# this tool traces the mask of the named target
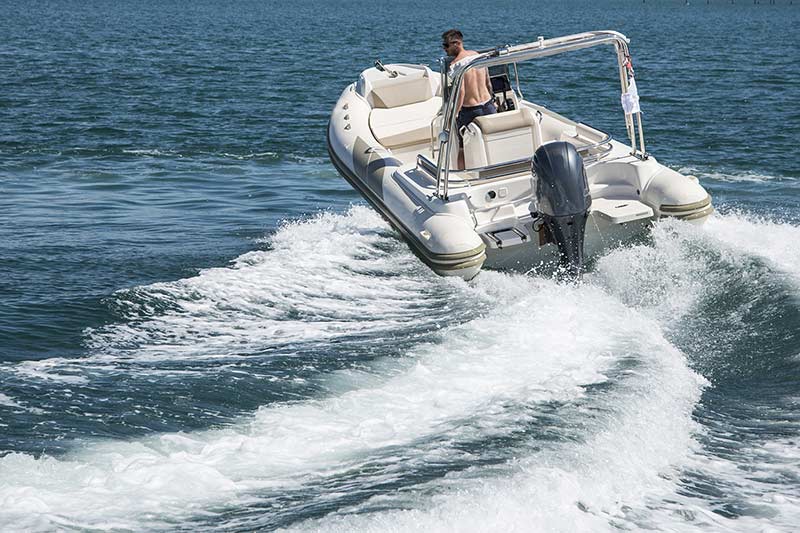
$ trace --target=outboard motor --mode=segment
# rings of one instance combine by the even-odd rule
[[[591,201],[583,160],[573,145],[567,142],[550,142],[536,149],[532,162],[532,169],[536,176],[536,194],[539,213],[549,234],[558,246],[561,264],[570,277],[581,278],[584,259],[584,232]]]

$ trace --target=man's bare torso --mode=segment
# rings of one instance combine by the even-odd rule
[[[491,94],[489,90],[489,79],[487,69],[484,68],[470,69],[465,75],[462,86],[462,91],[460,104],[458,108],[465,106],[469,107],[481,105],[485,103],[491,99]],[[477,55],[477,52],[470,50],[464,50],[454,58],[453,64],[458,63],[468,57]]]

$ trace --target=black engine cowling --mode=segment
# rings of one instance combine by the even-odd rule
[[[536,177],[536,194],[539,213],[550,235],[558,247],[561,264],[568,275],[579,278],[583,270],[584,256],[584,238],[585,226],[591,204],[591,199],[583,161],[573,145],[567,142],[550,142],[536,149],[532,162],[532,169]]]

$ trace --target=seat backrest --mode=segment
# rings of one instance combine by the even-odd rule
[[[532,157],[535,151],[542,143],[540,118],[537,113],[524,107],[517,110],[496,114],[477,117],[465,130],[463,134],[465,166],[469,168],[475,168]]]
[[[413,79],[391,80],[395,83],[387,83],[384,85],[374,86],[370,94],[372,107],[378,109],[384,108],[385,109],[398,107],[425,101],[433,97],[434,93],[430,82],[427,77]]]
[[[387,69],[391,69],[399,74],[395,77],[391,77],[390,73],[372,68],[365,70],[359,78],[356,89],[367,101],[373,109],[390,109],[426,101],[433,97],[437,91],[439,83],[437,78],[431,75],[431,71],[427,67],[410,65],[387,65]]]

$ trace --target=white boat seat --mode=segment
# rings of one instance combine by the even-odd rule
[[[375,138],[384,146],[390,149],[417,144],[431,142],[431,122],[442,106],[442,97],[432,96],[423,101],[386,109],[378,108],[372,110],[369,119],[369,125]]]
[[[399,82],[395,80],[386,80],[394,83],[388,83],[384,85],[374,86],[370,94],[372,107],[376,109],[383,108],[393,108],[402,106],[427,100],[433,96],[433,89],[430,82],[427,77],[404,79],[411,76],[406,76]]]
[[[369,89],[366,95],[367,100],[373,109],[389,109],[426,101],[434,96],[436,82],[431,80],[428,69],[402,71],[401,75],[391,78],[386,75],[369,79]]]
[[[536,113],[528,108],[523,107],[517,110],[496,114],[477,117],[464,131],[463,135],[465,168],[475,168],[532,157],[535,151],[542,143],[541,126]]]

